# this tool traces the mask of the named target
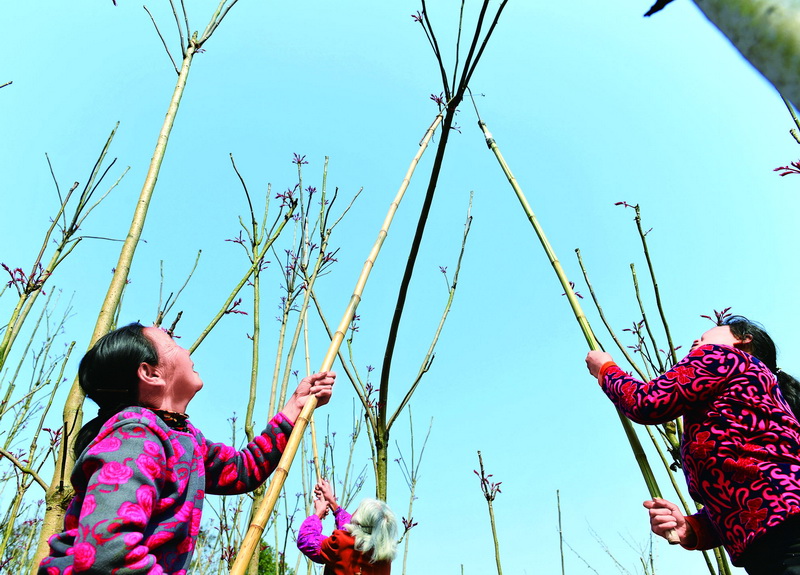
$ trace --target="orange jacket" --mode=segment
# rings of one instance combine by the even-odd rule
[[[381,561],[370,564],[369,557],[354,548],[355,541],[353,536],[345,530],[335,530],[330,537],[323,540],[320,549],[320,555],[324,560],[325,564],[324,575],[390,575],[391,565],[390,561]]]

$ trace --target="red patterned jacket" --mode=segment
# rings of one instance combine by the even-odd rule
[[[613,363],[604,365],[598,378],[604,391],[621,412],[634,421],[644,424],[658,424],[683,416],[684,430],[681,446],[682,460],[690,495],[705,506],[701,512],[686,518],[698,534],[698,549],[707,549],[723,543],[736,566],[743,553],[754,540],[792,515],[800,514],[800,425],[780,393],[775,376],[760,360],[740,350],[725,345],[702,345],[663,375],[647,383],[634,379]]]
[[[189,422],[187,432],[172,429],[153,412],[143,407],[129,407],[107,421],[96,438],[77,460],[71,479],[76,493],[67,510],[64,532],[50,537],[51,553],[40,564],[39,575],[95,574],[100,575],[187,575],[199,529],[205,493],[228,495],[251,491],[264,482],[277,465],[293,427],[283,414],[276,415],[261,434],[240,451],[223,444],[210,442]]]

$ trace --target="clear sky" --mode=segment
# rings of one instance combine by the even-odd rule
[[[589,296],[573,254],[579,248],[610,321],[619,332],[639,319],[628,267],[634,262],[644,285],[646,268],[630,210],[613,205],[621,200],[640,205],[673,339],[685,347],[712,324],[699,316],[726,307],[764,323],[780,347],[779,365],[796,375],[800,342],[789,307],[795,299],[799,176],[779,177],[772,169],[798,159],[800,150],[788,132],[793,123],[778,94],[686,0],[675,2],[653,18],[642,18],[650,2],[510,1],[470,85],[485,119],[579,293]],[[640,571],[638,554],[649,542],[649,526],[641,503],[648,495],[612,407],[583,366],[586,345],[536,237],[465,104],[451,139],[397,344],[391,400],[396,403],[421,363],[447,295],[439,266],[454,270],[470,193],[474,190],[473,223],[455,300],[431,367],[411,402],[418,442],[434,418],[417,489],[408,573],[486,574],[495,570],[488,516],[475,474],[478,449],[502,490],[495,502],[504,573],[560,573],[556,492],[560,490],[568,574],[617,572],[612,555],[632,574]],[[438,110],[428,96],[441,92],[438,70],[422,30],[410,16],[421,8],[417,2],[299,0],[281,3],[241,0],[195,60],[126,293],[121,320],[150,322],[155,317],[162,260],[168,292],[178,289],[202,248],[200,265],[177,307],[185,311],[177,333],[188,343],[202,329],[247,265],[241,252],[224,240],[236,236],[246,203],[228,157],[232,153],[259,206],[268,182],[278,191],[295,184],[294,153],[305,155],[304,181],[318,186],[325,156],[331,157],[327,184],[348,199],[363,186],[362,196],[334,233],[338,263],[318,287],[328,318],[338,321],[420,138]],[[109,177],[131,170],[82,228],[85,236],[124,237],[176,77],[145,10],[132,1],[7,2],[2,19],[0,85],[0,126],[1,263],[28,268],[58,202],[44,155],[49,155],[62,191],[85,179],[110,130],[121,123],[109,155],[119,158]],[[229,316],[194,355],[206,386],[190,406],[191,419],[214,440],[228,437],[227,417],[244,411],[249,365],[250,316]],[[380,366],[391,314],[434,152],[433,146],[419,166],[364,294],[354,351],[358,367]],[[86,239],[51,280],[72,303],[65,336],[85,348],[118,255],[119,243]],[[428,8],[448,65],[452,67],[458,3],[432,0]],[[654,541],[659,575],[703,572],[701,556]],[[354,393],[343,376],[324,415],[342,436],[350,432]],[[409,497],[397,467],[391,467],[389,503],[405,516]],[[216,1],[188,2],[192,29],[204,29]],[[148,5],[174,48],[174,24],[167,1]],[[280,283],[275,274],[265,280],[265,314],[275,313]],[[319,365],[327,346],[317,324],[310,363]],[[400,423],[392,437],[409,456],[407,423]],[[608,344],[589,298],[582,300],[600,338]],[[471,30],[478,1],[468,0],[465,29]],[[14,302],[7,294],[0,306],[6,316]],[[657,313],[646,289],[649,314]]]

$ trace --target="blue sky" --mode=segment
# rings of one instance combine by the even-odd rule
[[[643,279],[646,271],[631,211],[613,204],[620,201],[640,204],[674,340],[685,346],[711,325],[699,316],[726,307],[764,323],[780,347],[779,366],[800,373],[797,333],[789,310],[794,298],[799,177],[779,177],[772,169],[800,158],[789,115],[776,92],[688,2],[675,2],[651,19],[642,18],[650,3],[533,2],[511,0],[471,84],[482,114],[579,292],[588,295],[572,250],[579,247],[605,311],[618,332],[639,318],[629,275],[632,261]],[[560,491],[567,556],[568,573],[612,572],[614,565],[593,531],[632,574],[638,571],[637,549],[648,542],[648,524],[640,502],[648,496],[613,409],[584,368],[585,342],[529,224],[465,104],[452,135],[400,332],[393,372],[393,402],[416,373],[447,297],[439,266],[454,270],[470,192],[474,191],[473,223],[456,297],[431,369],[411,402],[418,437],[434,417],[415,504],[409,573],[489,573],[495,568],[487,514],[475,474],[478,450],[503,491],[495,501],[504,573],[559,573],[556,491]],[[294,185],[293,153],[305,155],[304,181],[318,185],[325,155],[331,157],[327,183],[347,199],[363,186],[363,193],[334,236],[339,261],[319,289],[327,315],[337,321],[420,139],[437,110],[429,95],[441,91],[436,63],[420,28],[409,16],[421,8],[417,2],[321,2],[263,3],[241,0],[195,60],[126,293],[121,319],[152,321],[158,301],[160,260],[170,290],[180,286],[202,248],[201,264],[177,307],[185,310],[178,332],[190,342],[220,304],[246,263],[227,239],[235,236],[246,204],[228,157],[232,153],[254,196]],[[50,157],[62,190],[85,179],[110,130],[121,122],[110,155],[119,158],[113,177],[131,167],[120,185],[84,226],[85,235],[120,238],[127,229],[176,77],[144,9],[130,1],[77,3],[48,1],[6,5],[0,42],[1,82],[14,81],[0,92],[0,192],[4,207],[0,238],[0,262],[27,268],[57,203],[44,153]],[[380,365],[397,289],[433,157],[433,143],[404,199],[359,307],[361,326],[355,348],[358,366]],[[208,436],[224,439],[230,414],[243,412],[248,368],[250,319],[229,316],[194,355],[207,386],[191,405],[192,419]],[[86,239],[52,280],[73,303],[66,336],[85,347],[118,254],[118,243]],[[702,569],[700,556],[656,542],[657,573],[668,575]],[[451,67],[458,6],[430,1],[430,16]],[[344,377],[325,413],[333,430],[349,432],[353,393]],[[390,479],[390,503],[404,516],[408,494],[396,467]],[[191,2],[190,26],[202,30],[217,3]],[[174,47],[172,19],[166,1],[149,6]],[[327,345],[318,330],[313,336],[312,365],[319,364]],[[392,436],[408,456],[408,425],[400,423]],[[263,305],[276,310],[278,280],[273,278]],[[585,298],[586,312],[604,342],[598,317]],[[467,22],[473,22],[477,1],[467,1]],[[0,310],[7,314],[13,302],[3,297]]]

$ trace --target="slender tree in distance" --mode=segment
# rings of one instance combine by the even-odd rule
[[[376,495],[378,499],[386,500],[388,479],[388,452],[391,424],[400,412],[395,411],[390,419],[388,404],[388,392],[395,346],[409,288],[443,163],[449,136],[454,126],[455,115],[488,42],[508,1],[502,0],[484,34],[490,0],[483,0],[463,65],[459,69],[460,49],[465,1],[462,0],[455,54],[455,62],[452,78],[448,77],[440,48],[429,18],[426,2],[422,0],[422,9],[412,17],[422,26],[436,58],[443,88],[442,97],[433,96],[445,115],[442,130],[423,203],[398,292],[395,308],[388,335],[380,377],[377,423],[374,433],[376,455]],[[400,405],[401,410],[407,399]]]
[[[297,419],[282,456],[273,474],[263,501],[253,516],[252,522],[230,572],[233,575],[243,575],[259,543],[263,532],[279,496],[297,450],[317,404],[316,397],[309,397]],[[426,132],[395,197],[390,206],[376,240],[364,264],[342,318],[331,338],[331,343],[322,362],[320,371],[326,371],[331,369],[363,295],[364,288],[385,239],[395,214],[403,197],[420,158],[442,120],[442,115],[438,114]]]
[[[179,69],[171,55],[162,35],[158,32],[178,76],[166,114],[134,213],[128,233],[122,247],[112,280],[103,303],[88,347],[92,346],[100,337],[111,330],[128,276],[137,245],[141,237],[150,203],[166,151],[168,142],[185,88],[194,55],[210,38],[238,0],[222,0],[202,34],[195,32],[191,34],[185,6],[181,1],[182,25],[174,0],[170,1],[181,44],[182,63]],[[34,572],[40,559],[48,554],[48,538],[62,529],[66,509],[73,494],[68,479],[73,466],[72,447],[76,433],[82,424],[82,406],[84,397],[76,378],[71,388],[63,410],[63,431],[62,446],[53,477],[46,495],[46,510],[34,563]]]

